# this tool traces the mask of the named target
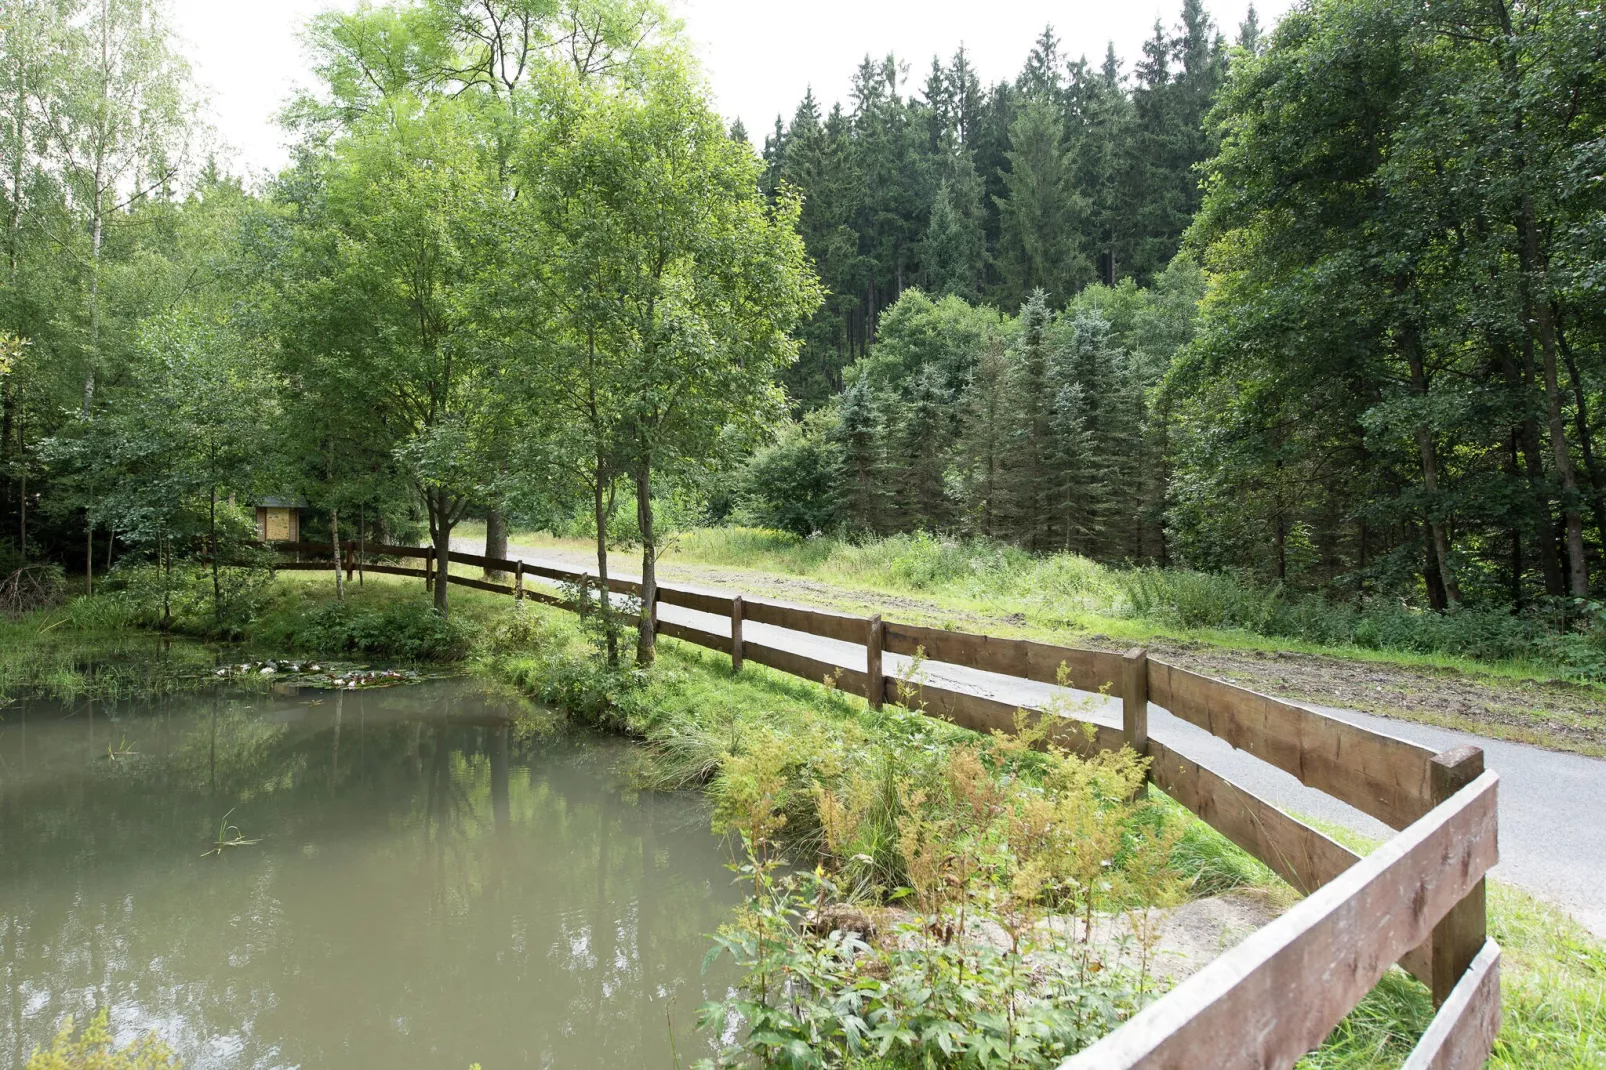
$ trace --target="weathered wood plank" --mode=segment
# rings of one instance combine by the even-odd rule
[[[1316,713],[1295,705],[1150,659],[1149,699],[1181,718],[1290,773],[1305,783],[1352,805],[1397,829],[1404,828],[1431,808],[1427,766],[1434,754],[1430,749]]]
[[[378,564],[369,564],[365,566],[365,571],[383,574],[405,576],[417,578],[422,578],[426,574],[424,569],[402,566]]]
[[[1123,730],[1129,746],[1138,754],[1146,753],[1149,739],[1148,728],[1148,689],[1147,650],[1135,647],[1123,656],[1123,675],[1121,692],[1123,701]]]
[[[573,584],[584,582],[594,586],[596,582],[596,575],[577,569],[567,569],[533,563],[525,561],[525,570],[527,574],[565,583]],[[612,593],[639,594],[640,583],[610,576],[609,589]]]
[[[743,624],[745,616],[744,598],[739,594],[732,597],[730,611],[730,650],[733,673],[740,673],[743,666],[743,655],[744,647]]]
[[[867,697],[870,708],[878,710],[883,707],[885,696],[885,677],[883,661],[883,649],[885,625],[880,614],[869,617],[865,635],[866,655]]]
[[[1500,1027],[1501,1001],[1499,978],[1500,947],[1493,941],[1487,940],[1436,1015],[1401,1070],[1477,1070],[1485,1065]]]
[[[453,563],[462,564],[500,571],[510,572],[516,569],[518,562],[511,559],[496,558],[459,552],[452,550],[449,554],[449,560]]]
[[[511,585],[493,583],[493,582],[448,574],[447,578],[449,583],[500,594],[512,596],[515,592]]]
[[[320,553],[329,554],[332,560],[334,552],[334,547],[331,543],[277,541],[266,544],[269,548],[283,552],[306,553]]]
[[[968,667],[1048,683],[1058,683],[1061,666],[1066,670],[1066,683],[1075,689],[1092,692],[1104,691],[1113,696],[1121,696],[1123,688],[1122,655],[1064,647],[1027,640],[1004,638],[889,622],[885,626],[885,650],[914,657],[918,650],[929,660]]]
[[[730,653],[732,644],[728,637],[667,621],[660,620],[656,626],[659,634],[725,653]]]
[[[790,652],[745,641],[743,655],[745,660],[768,666],[779,671],[818,683],[834,680],[837,688],[847,693],[865,696],[867,675],[862,671],[845,668]]]
[[[658,591],[658,599],[661,603],[679,606],[718,616],[730,616],[731,600],[728,596],[720,596],[673,587],[659,586]]]
[[[864,641],[867,618],[793,606],[772,602],[747,599],[744,606],[745,620],[755,622],[861,645]]]
[[[1187,980],[1098,1043],[1062,1063],[1061,1070],[1110,1070],[1142,1066],[1146,1070],[1183,1070],[1198,1067],[1288,1067],[1318,1044],[1376,983],[1393,962],[1427,939],[1432,928],[1497,860],[1497,776],[1491,771]]]
[[[886,679],[887,700],[983,734],[997,731],[1014,734],[1021,709],[1018,705],[982,696],[888,676]],[[1051,716],[1049,740],[1068,750],[1085,755],[1104,750],[1118,749],[1126,743],[1124,733],[1119,729],[1065,717]],[[1035,725],[1046,715],[1029,709],[1025,713],[1027,723]]]
[[[1152,739],[1148,743],[1151,779],[1161,790],[1250,855],[1267,865],[1294,889],[1306,896],[1348,870],[1361,857],[1317,830],[1193,760]],[[1427,943],[1403,955],[1399,964],[1423,983],[1431,985],[1432,967]]]
[[[1151,738],[1148,743],[1151,780],[1164,792],[1252,856],[1266,864],[1296,890],[1305,896],[1329,883],[1361,859],[1359,855],[1218,774]]]
[[[421,547],[412,547],[383,544],[371,544],[364,547],[364,552],[370,555],[406,558],[427,558],[433,555],[433,548]]]
[[[1434,929],[1430,943],[1431,977],[1427,982],[1432,990],[1435,1006],[1443,1005],[1487,940],[1486,887],[1481,880],[1467,896],[1448,913]],[[1471,783],[1484,772],[1484,757],[1481,748],[1474,746],[1460,746],[1436,755],[1430,762],[1430,792],[1435,805],[1444,802]]]

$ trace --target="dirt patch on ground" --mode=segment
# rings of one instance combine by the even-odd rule
[[[1117,967],[1133,973],[1144,972],[1149,976],[1172,985],[1192,975],[1281,914],[1282,909],[1275,897],[1253,890],[1185,902],[1173,908],[1153,910],[1146,916],[1100,914],[1095,917],[1090,945],[1093,955],[1103,967]],[[849,920],[833,927],[853,930],[862,938],[883,945],[917,946],[924,934],[913,928],[914,915],[898,908],[882,908],[869,911],[844,911]],[[972,921],[967,927],[967,940],[1004,952],[1012,946],[1012,937],[996,921]],[[1085,925],[1078,919],[1055,917],[1038,922],[1039,930],[1051,929],[1059,935],[1054,942],[1062,946],[1081,944]],[[1140,959],[1145,931],[1150,939],[1146,966]],[[832,918],[818,925],[823,932],[837,919]],[[1035,957],[1029,952],[1025,957],[1029,965]]]
[[[1268,693],[1314,703],[1482,732],[1488,735],[1598,755],[1606,752],[1606,702],[1598,690],[1558,683],[1469,676],[1452,670],[1437,670],[1287,652],[1235,651],[1188,643],[1150,644],[1152,654],[1185,668],[1227,679]]]
[[[1606,692],[1587,686],[1471,675],[1454,671],[1291,652],[1229,649],[1205,644],[1161,639],[1147,643],[1152,655],[1184,668],[1283,698],[1465,730],[1488,736],[1596,756],[1606,756]],[[1024,613],[976,613],[905,595],[858,590],[813,579],[722,567],[667,561],[660,566],[661,579],[857,613],[895,612],[915,623],[1017,635],[1028,623]],[[1096,649],[1119,650],[1125,645],[1106,635],[1066,633],[1052,637],[1057,642]],[[589,566],[588,555],[560,547],[539,547],[525,552]]]

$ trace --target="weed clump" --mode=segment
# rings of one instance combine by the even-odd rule
[[[745,859],[734,867],[748,890],[746,904],[718,935],[716,952],[730,955],[744,972],[740,993],[703,1009],[705,1028],[740,1020],[748,1029],[713,1065],[820,1066],[873,1057],[886,1067],[1047,1067],[1094,1041],[1139,1007],[1149,993],[1151,956],[1158,937],[1155,909],[1180,900],[1184,882],[1169,860],[1181,829],[1139,793],[1147,762],[1127,750],[1082,757],[1050,740],[1046,725],[1021,718],[1017,733],[963,741],[901,767],[828,759],[799,776],[796,742],[762,732],[723,764],[717,783],[716,829],[740,838]],[[811,827],[808,835],[787,838],[800,805]],[[803,844],[813,856],[813,871],[791,869]]]
[[[25,1066],[25,1070],[179,1070],[181,1064],[172,1051],[152,1034],[139,1039],[130,1045],[119,1049],[109,1032],[107,1012],[103,1009],[78,1033],[72,1017],[66,1018],[49,1049],[36,1049]]]

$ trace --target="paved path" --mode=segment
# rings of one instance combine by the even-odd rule
[[[1599,936],[1606,937],[1606,761],[1346,710],[1310,707],[1346,721],[1439,750],[1471,742],[1484,748],[1486,765],[1500,774],[1500,862],[1493,875],[1567,909]],[[1211,735],[1155,706],[1150,707],[1150,734],[1156,738],[1278,806],[1380,839],[1391,833],[1382,823]],[[928,683],[988,696],[1017,705],[1041,707],[1057,695],[1090,704],[1078,716],[1120,727],[1120,701],[1072,692],[1050,685],[929,661],[923,666]],[[863,671],[866,656],[861,646],[749,621],[744,623],[744,639]],[[670,605],[660,605],[660,619],[728,637],[729,619]],[[530,563],[595,572],[595,566],[566,553],[515,547],[509,553]],[[909,659],[888,653],[883,664],[889,676],[902,672]],[[675,580],[672,586],[727,596],[736,592],[703,587]],[[639,579],[635,570],[610,570],[619,578]],[[459,550],[484,552],[465,543]]]

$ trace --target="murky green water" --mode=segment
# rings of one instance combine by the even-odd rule
[[[697,1006],[722,991],[729,974],[699,970],[707,939],[736,900],[722,847],[709,833],[706,806],[694,797],[634,793],[625,774],[628,743],[508,727],[509,704],[469,682],[453,681],[347,694],[196,696],[112,707],[37,702],[0,711],[0,1065],[20,1066],[65,1016],[108,1006],[118,1036],[155,1029],[194,1068],[389,1068],[670,1067],[672,1044],[687,1064],[707,1048],[693,1027]],[[229,810],[242,837],[261,841],[203,858]]]

